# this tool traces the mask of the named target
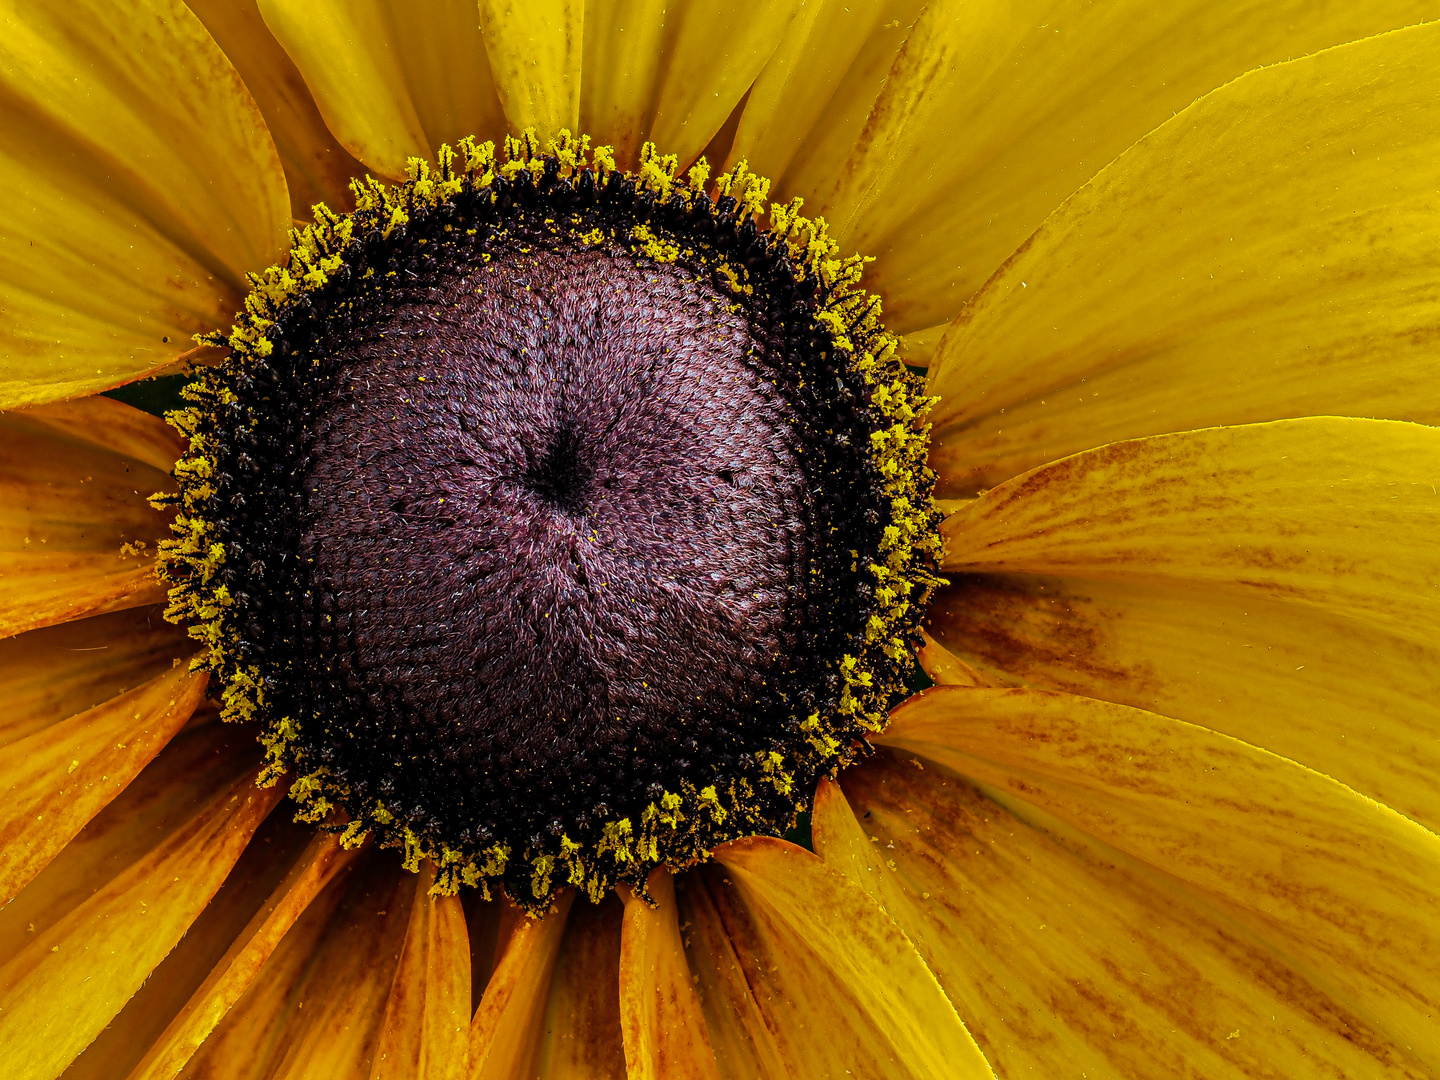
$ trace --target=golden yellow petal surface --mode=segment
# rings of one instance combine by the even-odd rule
[[[564,129],[578,131],[585,14],[584,0],[480,0],[480,23],[493,80],[506,119],[516,133],[532,127],[543,141]]]
[[[183,631],[165,621],[158,606],[136,608],[37,630],[0,641],[0,700],[6,703],[0,715],[0,746],[7,745],[136,688],[172,668],[174,659],[194,651]]]
[[[634,1080],[719,1080],[715,1057],[685,952],[679,925],[673,875],[662,866],[651,872],[646,885],[654,907],[624,889],[624,924],[619,962],[621,1011],[627,1077]]]
[[[273,813],[260,826],[221,887],[177,944],[101,1033],[65,1071],[66,1080],[116,1080],[126,1077],[213,968],[302,848],[307,837],[282,813]],[[157,846],[197,808],[245,774],[254,775],[261,754],[243,730],[219,722],[217,713],[207,709],[186,727],[116,801],[109,805],[14,903],[21,904],[35,892],[35,904],[73,906],[52,887],[61,880],[82,899],[95,890],[74,876],[80,861],[71,855],[75,848],[113,848],[106,881],[122,872],[127,862]]]
[[[343,148],[328,129],[299,70],[267,28],[255,0],[185,0],[241,75],[263,116],[284,167],[293,217],[309,221],[313,204],[323,202],[337,210],[350,206],[349,179],[362,174],[365,168]]]
[[[0,1041],[7,1049],[7,1067],[18,1080],[48,1080],[59,1075],[74,1057],[100,1032],[177,942],[218,889],[256,829],[282,793],[277,789],[259,791],[248,774],[231,787],[219,791],[181,830],[31,941],[0,970]]]
[[[153,559],[159,540],[168,535],[168,517],[147,504],[146,497],[173,484],[166,473],[139,458],[106,450],[75,429],[63,430],[44,422],[44,411],[0,413],[0,634],[8,635],[101,612],[155,603],[164,599],[164,590],[153,571]]]
[[[495,133],[502,117],[492,84],[474,0],[425,0],[420,4],[388,0],[298,2],[294,0],[257,0],[265,22],[303,76],[327,125],[347,151],[375,173],[394,179],[404,178],[407,157],[430,158],[438,145],[477,133]]]
[[[254,981],[282,939],[318,895],[354,863],[359,853],[342,850],[335,834],[316,835],[292,867],[226,949],[184,1006],[152,1044],[132,1071],[133,1080],[156,1080],[175,1076]]]
[[[889,1077],[992,1077],[991,1070],[933,976],[899,928],[862,890],[808,851],[777,839],[753,836],[717,847],[714,858],[743,893],[762,951],[770,953],[773,970],[761,976],[778,992],[768,1001],[756,987],[756,1002],[772,1025],[777,1050],[792,1066],[791,1075],[881,1075]],[[736,936],[731,930],[734,951],[753,964],[753,942]]]
[[[954,572],[931,606],[927,629],[942,646],[994,685],[1026,685],[1088,694],[1205,724],[1310,765],[1434,827],[1440,818],[1433,776],[1440,759],[1432,734],[1438,717],[1434,680],[1440,561],[1433,540],[1440,517],[1440,431],[1412,423],[1312,418],[1176,434],[1118,443],[1043,466],[962,505],[945,523]]]
[[[24,949],[34,937],[67,916],[73,909],[154,850],[183,827],[222,790],[230,786],[261,757],[257,752],[235,754],[232,750],[250,740],[234,737],[236,729],[221,725],[212,715],[196,718],[174,737],[154,760],[78,833],[35,878],[0,910],[0,966]]]
[[[969,495],[1037,464],[1104,442],[1167,431],[1320,414],[1364,415],[1432,423],[1440,419],[1440,402],[1432,391],[1440,296],[1432,236],[1440,209],[1440,23],[1377,37],[1248,74],[1195,103],[1129,150],[1062,205],[983,288],[952,327],[931,364],[930,390],[944,398],[933,414],[942,495]]]
[[[507,1080],[528,1070],[541,1040],[552,975],[556,968],[567,920],[576,897],[572,889],[560,894],[546,917],[531,920],[513,911],[503,927],[510,932],[499,944],[495,967],[476,1010],[470,1030],[469,1080]]]
[[[620,167],[635,168],[643,142],[652,140],[687,164],[699,155],[749,89],[802,7],[793,0],[772,3],[755,0],[719,5],[693,0],[637,0],[626,3],[589,5],[585,13],[583,71],[579,103],[580,129],[590,133],[598,144],[612,144]],[[717,173],[723,162],[709,162]]]
[[[967,779],[912,753],[885,749],[846,772],[839,785],[822,782],[813,816],[816,850],[869,891],[911,935],[1001,1076],[1283,1076],[1299,1080],[1336,1076],[1414,1076],[1416,1064],[1351,1009],[1311,982],[1277,950],[1197,892],[1010,797],[1000,802]],[[954,707],[965,709],[963,695],[952,696]]]
[[[1440,549],[1433,543],[1440,526],[1440,429],[1392,421],[1316,417],[1173,434],[1117,443],[1042,466],[992,490],[953,513],[942,527],[948,543],[945,568],[956,570],[1070,574],[1114,580],[1209,584],[1265,600],[1282,600],[1340,614],[1426,645],[1440,629]]]
[[[291,215],[281,164],[263,121],[239,76],[194,15],[178,0],[82,1],[62,6],[8,3],[0,13],[6,29],[0,44],[0,112],[6,134],[0,160],[0,285],[0,408],[56,400],[125,383],[165,365],[192,346],[190,335],[228,323],[245,291],[244,274],[272,263],[283,253]]]
[[[780,965],[763,909],[752,910],[724,870],[708,863],[681,874],[675,881],[679,923],[684,929],[682,943],[720,1076],[788,1077],[797,1062],[796,1049],[785,1045],[791,1030],[773,1015],[795,998],[782,992],[793,983]],[[816,1054],[805,1055],[802,1043],[800,1065],[816,1065]],[[817,1074],[824,1075],[824,1066],[835,1066],[835,1058],[823,1056]],[[813,964],[806,964],[801,974],[810,972]],[[825,1056],[824,1047],[815,1052]]]
[[[803,5],[779,40],[779,44],[751,88],[731,152],[731,160],[745,159],[757,173],[780,179],[811,133],[821,126],[820,118],[837,93],[851,88],[850,69],[871,38],[879,36],[894,48],[903,37],[890,12],[896,5],[880,0],[858,0],[845,4]],[[864,84],[873,98],[874,87]]]
[[[1249,70],[1440,16],[1434,0],[1388,0],[1364,5],[1185,1],[1158,7],[1130,0],[1095,7],[1080,0],[1026,0],[1022,2],[951,0],[928,5],[914,26],[848,159],[832,173],[806,171],[805,178],[846,243],[879,256],[873,273],[895,329],[905,333],[948,319],[1060,202],[1126,148],[1197,98]]]
[[[204,694],[208,673],[189,672],[184,663],[130,691],[6,746],[0,774],[0,897],[9,900],[150,762],[192,715]]]
[[[775,87],[776,72],[766,72],[757,88],[759,113],[774,112],[776,122],[785,126],[814,108],[812,96],[833,82],[833,89],[799,144],[770,139],[767,130],[741,120],[732,157],[750,154],[758,172],[773,177],[781,198],[804,197],[811,212],[821,213],[820,194],[830,190],[858,142],[865,138],[872,111],[926,6],[923,0],[884,0],[868,28],[862,31],[850,22],[851,13],[863,19],[869,9],[864,5],[825,5],[814,27],[835,52],[831,56],[818,55],[805,46],[797,59],[809,76]],[[846,66],[841,61],[858,34],[861,38],[857,52]],[[775,60],[782,61],[792,52],[783,45]]]
[[[1061,690],[1144,708],[1222,731],[1317,769],[1435,830],[1440,830],[1440,794],[1434,780],[1440,772],[1440,698],[1435,694],[1440,645],[1408,639],[1392,631],[1307,604],[1260,598],[1215,584],[1107,581],[1090,576],[952,573],[930,605],[927,628],[944,652],[922,650],[920,659],[936,683],[956,682],[949,669],[960,664],[979,674],[979,684]],[[1420,607],[1427,603],[1421,586],[1405,599]],[[1297,545],[1324,541],[1315,536],[1297,540]]]
[[[553,1080],[626,1080],[626,1064],[622,1039],[618,974],[620,959],[623,904],[613,892],[599,906],[579,898],[569,912],[545,1004],[531,1069],[533,1074]]]
[[[803,6],[794,0],[750,0],[744,3],[719,5],[701,1],[668,6],[667,19],[678,30],[666,44],[665,73],[657,87],[650,137],[659,145],[674,148],[682,161],[698,156],[751,86]],[[711,162],[717,170],[721,162]]]
[[[369,1080],[458,1080],[463,1076],[471,1008],[470,945],[461,903],[457,896],[427,896],[434,881],[434,866],[427,864],[415,878],[415,894],[403,948],[392,984]]]
[[[108,397],[97,395],[69,401],[61,401],[24,410],[23,418],[42,425],[53,433],[73,441],[92,444],[123,459],[137,461],[168,474],[184,449],[184,443],[174,428],[160,418]]]
[[[373,1062],[393,978],[405,939],[414,892],[415,877],[370,850],[333,880],[305,908],[237,1001],[187,1063],[180,1076],[224,1080],[271,1078],[290,1080],[321,1076],[366,1077]]]
[[[1023,818],[1025,805],[1178,881],[1272,949],[1311,987],[1334,1000],[1332,1028],[1349,1027],[1358,1046],[1398,1076],[1440,1068],[1440,1029],[1433,1023],[1440,1000],[1440,837],[1324,775],[1233,738],[1152,713],[1077,696],[1040,691],[934,688],[897,709],[882,744],[940,764],[983,786],[987,795]],[[1301,988],[1277,996],[1314,1012],[1311,991]],[[1281,1054],[1280,1063],[1302,1056],[1298,1050]]]

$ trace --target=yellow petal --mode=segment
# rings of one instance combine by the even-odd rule
[[[283,172],[262,118],[236,72],[193,14],[178,0],[129,0],[121,4],[82,1],[62,7],[5,4],[0,60],[5,140],[0,156],[0,261],[0,408],[72,397],[134,380],[192,347],[189,335],[225,326],[245,290],[244,274],[274,263],[285,250],[290,213]]]
[[[234,727],[204,720],[187,725],[136,778],[105,807],[0,911],[0,966],[28,946],[35,933],[45,931],[181,829],[214,797],[215,792],[229,787],[248,771],[256,776],[262,761],[253,740]]]
[[[620,960],[623,907],[616,895],[609,895],[599,906],[581,898],[570,909],[548,993],[539,1038],[532,1064],[532,1074],[550,1080],[625,1080],[626,1075],[617,974]]]
[[[65,1080],[114,1080],[128,1076],[186,1004],[296,860],[314,834],[312,827],[295,824],[287,813],[272,813],[257,831],[222,886],[176,946],[105,1029],[66,1070]],[[260,771],[259,755],[245,752],[230,755],[244,761],[244,769],[253,777]],[[217,721],[206,725],[210,730],[232,728]]]
[[[598,145],[612,145],[618,162],[624,168],[636,168],[641,145],[648,137],[657,104],[658,86],[664,70],[667,11],[683,9],[672,0],[622,0],[614,3],[591,3],[584,14],[583,69],[579,107],[580,130],[591,135]]]
[[[194,651],[181,629],[165,622],[159,608],[146,606],[33,631],[0,642],[0,700],[6,703],[0,715],[0,746],[14,742],[135,688],[171,668],[173,661]]]
[[[264,21],[303,76],[328,127],[343,146],[370,170],[393,179],[404,178],[407,157],[431,158],[438,145],[468,135],[496,138],[501,120],[473,0],[425,0],[421,4],[387,0],[313,0],[257,0]]]
[[[619,963],[620,981],[619,992],[627,1074],[631,1080],[719,1080],[715,1058],[684,949],[678,921],[673,877],[663,866],[651,872],[646,885],[655,907],[627,892],[624,901],[624,922]]]
[[[952,574],[927,609],[927,631],[940,641],[938,655],[927,646],[920,659],[937,683],[958,681],[946,676],[951,664],[977,672],[976,685],[1018,685],[1071,692],[1143,708],[1224,732],[1323,772],[1440,832],[1440,748],[1433,735],[1440,727],[1440,702],[1435,693],[1435,672],[1440,670],[1440,645],[1411,640],[1336,613],[1211,586],[1009,574]]]
[[[543,141],[563,129],[578,130],[585,13],[583,0],[481,0],[479,8],[484,44],[497,93],[510,127],[516,132],[533,127]]]
[[[0,770],[0,881],[0,897],[11,898],[154,758],[190,717],[203,696],[208,677],[207,673],[190,673],[183,664],[99,706],[48,727],[7,746]]]
[[[429,897],[428,892],[434,880],[434,866],[428,862],[417,877],[409,927],[392,986],[370,1075],[371,1080],[457,1080],[464,1072],[470,1009],[470,952],[464,914],[458,896]]]
[[[97,613],[163,601],[165,592],[152,570],[157,542],[168,535],[168,517],[147,505],[147,496],[174,485],[164,472],[135,458],[118,455],[81,436],[54,428],[32,413],[0,413],[0,634],[7,635]]]
[[[95,395],[71,401],[56,402],[23,410],[23,419],[32,421],[69,440],[92,444],[128,461],[136,461],[168,474],[186,447],[176,430],[162,419],[109,397]]]
[[[859,888],[806,850],[779,840],[757,837],[738,840],[715,849],[715,860],[739,887],[751,923],[744,938],[740,918],[728,927],[738,959],[748,966],[766,963],[775,971],[745,972],[756,990],[755,1001],[771,1024],[777,1048],[795,1075],[883,1075],[887,1077],[989,1077],[993,1074],[939,986],[903,933]]]
[[[584,69],[579,107],[580,127],[599,143],[613,145],[621,167],[635,167],[642,142],[653,140],[662,153],[675,153],[684,166],[697,157],[727,121],[794,22],[809,14],[792,0],[772,4],[748,0],[721,6],[690,0],[628,0],[622,3],[588,4],[584,18]],[[723,162],[709,162],[718,171]]]
[[[1440,579],[1440,550],[1432,540],[1440,531],[1440,429],[1397,422],[1320,417],[1158,436],[1115,444],[1046,465],[994,489],[951,515],[941,526],[948,543],[946,569],[1080,575],[1105,579],[1218,585],[1241,594],[1321,608],[1425,644],[1440,632],[1440,600],[1433,583]]]
[[[934,416],[942,494],[968,494],[1048,460],[1110,441],[1161,432],[1324,413],[1431,422],[1440,421],[1440,402],[1431,391],[1440,291],[1430,235],[1440,208],[1440,25],[1431,23],[1248,74],[1196,103],[1132,148],[1060,207],[966,307],[931,364],[930,390],[944,397]],[[1344,16],[1368,18],[1388,5],[1344,6]]]
[[[313,204],[323,202],[335,209],[351,206],[348,184],[351,177],[362,175],[365,169],[338,143],[325,124],[301,74],[264,23],[255,0],[186,0],[242,77],[263,116],[284,166],[293,217],[309,221]]]
[[[883,89],[918,17],[927,5],[921,0],[885,0],[864,36],[854,57],[837,78],[831,65],[843,56],[841,41],[857,30],[848,24],[847,4],[824,6],[818,25],[832,24],[841,36],[831,47],[837,50],[833,59],[804,48],[797,62],[809,72],[809,78],[787,80],[779,105],[770,104],[777,123],[789,129],[789,138],[773,138],[752,123],[737,133],[733,157],[753,154],[752,162],[759,173],[774,178],[780,198],[805,197],[811,214],[823,211],[819,195],[833,188],[835,178],[866,130],[873,104]],[[834,83],[820,113],[806,126],[789,120],[807,115],[817,92]],[[766,110],[763,95],[756,109]],[[786,56],[784,43],[776,59]],[[756,87],[764,95],[765,87]]]
[[[359,853],[342,849],[334,834],[317,834],[243,927],[167,1027],[161,1032],[131,1073],[133,1080],[158,1080],[175,1076],[250,986],[291,927],[305,913],[316,897],[344,872],[351,868]]]
[[[845,771],[840,786],[821,781],[813,817],[816,850],[859,883],[909,932],[1001,1076],[1284,1076],[1293,1080],[1339,1076],[1406,1076],[1417,1064],[1343,1004],[1304,978],[1284,957],[1214,905],[1164,875],[1013,800],[1015,812],[936,763],[882,748],[876,756]]]
[[[1249,70],[1440,16],[1430,0],[1393,0],[1306,10],[1302,18],[1272,6],[1220,4],[1189,0],[1158,7],[1136,0],[1107,4],[1102,12],[1078,0],[1018,3],[954,1],[930,5],[915,27],[846,163],[828,177],[816,176],[827,216],[857,248],[880,256],[873,273],[896,327],[909,331],[949,318],[1060,202],[1125,149],[1197,98]],[[1184,155],[1176,168],[1214,168],[1208,144]],[[1327,110],[1318,93],[1291,138]],[[1240,173],[1226,169],[1213,174],[1226,188]],[[1280,196],[1262,187],[1261,201],[1268,206]],[[1336,130],[1357,131],[1353,115]],[[1235,206],[1254,202],[1234,189]]]
[[[229,788],[223,789],[182,829],[43,933],[36,933],[27,948],[0,969],[0,1041],[7,1049],[7,1067],[18,1080],[51,1080],[100,1032],[177,942],[218,889],[255,830],[278,799],[280,790],[259,791],[248,775]]]
[[[746,159],[757,173],[774,178],[782,176],[818,122],[868,42],[878,36],[895,49],[904,38],[892,11],[897,5],[886,0],[858,0],[845,4],[807,4],[801,8],[751,89],[731,153],[732,160]]]
[[[677,154],[683,163],[697,157],[753,84],[802,7],[794,0],[716,4],[701,1],[682,6],[669,5],[668,17],[676,27],[674,35],[667,35],[664,77],[659,80],[649,136],[663,152]]]
[[[935,639],[925,628],[921,632],[923,644],[916,654],[920,665],[934,684],[945,686],[982,686],[997,685]],[[927,611],[927,618],[933,618],[934,604]]]
[[[1310,769],[1230,737],[1156,714],[1082,697],[1038,691],[935,688],[900,707],[879,742],[938,763],[984,786],[986,793],[1023,819],[1026,806],[1172,877],[1271,947],[1308,982],[1354,1015],[1358,1044],[1383,1062],[1411,1056],[1430,1070],[1440,1068],[1440,1030],[1433,1021],[1440,1004],[1440,838],[1397,813]],[[1310,992],[1280,988],[1281,998],[1302,1003]]]
[[[379,1037],[389,991],[408,925],[415,879],[398,865],[393,853],[365,852],[348,873],[338,874],[303,910],[238,1000],[194,1053],[182,1075],[218,1080],[299,1080],[314,1077],[366,1077]]]
[[[537,920],[521,917],[501,947],[497,962],[475,1014],[470,1031],[469,1080],[509,1080],[527,1070],[534,1057],[541,1032],[546,1007],[568,915],[575,898],[573,890],[560,895],[546,916]]]
[[[702,865],[684,872],[675,882],[679,921],[686,931],[682,940],[705,1025],[721,1077],[756,1077],[765,1080],[783,1080],[791,1075],[787,1061],[799,1060],[813,1066],[816,1057],[807,1045],[781,1051],[781,1039],[795,1023],[781,1024],[772,1018],[776,1002],[788,1000],[780,988],[788,979],[770,942],[761,936],[760,914],[751,911],[729,877],[713,866]]]

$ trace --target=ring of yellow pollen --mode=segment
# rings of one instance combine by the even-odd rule
[[[704,159],[685,173],[646,145],[636,172],[617,170],[609,151],[565,133],[542,148],[529,133],[502,148],[468,139],[438,151],[436,168],[415,158],[403,184],[356,181],[351,214],[315,207],[315,224],[296,231],[287,263],[259,273],[233,330],[204,339],[229,351],[184,391],[191,406],[169,416],[190,442],[177,468],[176,518],[160,564],[171,586],[169,614],[204,644],[226,719],[256,723],[268,757],[261,784],[286,780],[304,821],[402,849],[406,866],[433,859],[438,892],[499,884],[527,910],[543,910],[556,889],[575,885],[597,900],[618,881],[640,888],[654,866],[686,867],[729,838],[788,830],[817,782],[853,759],[908,681],[940,550],[923,394],[860,280],[864,260],[840,256],[823,223],[767,199],[769,184],[740,165],[711,182]]]

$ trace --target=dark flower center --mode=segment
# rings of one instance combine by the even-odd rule
[[[336,704],[336,741],[381,764],[376,780],[423,806],[444,802],[458,788],[507,801],[522,781],[531,801],[627,801],[632,789],[691,775],[777,705],[766,685],[795,665],[799,632],[819,616],[807,606],[813,507],[796,445],[796,412],[766,375],[747,321],[710,284],[683,267],[516,230],[487,244],[488,263],[452,251],[435,285],[402,302],[347,354],[312,407],[300,558],[307,571],[303,665],[310,695]]]
[[[938,549],[923,417],[925,407],[858,281],[859,260],[839,260],[821,227],[777,206],[770,234],[755,226],[764,185],[738,168],[705,194],[703,168],[682,185],[670,160],[648,154],[635,175],[563,138],[546,154],[512,141],[507,164],[467,140],[464,169],[442,148],[440,173],[422,169],[403,187],[357,186],[357,210],[298,233],[290,264],[258,276],[223,363],[186,391],[198,407],[174,417],[193,447],[177,465],[179,517],[161,564],[175,587],[171,613],[208,644],[229,719],[258,720],[270,760],[263,783],[286,774],[306,820],[404,848],[407,865],[433,858],[441,889],[499,879],[519,902],[536,909],[567,882],[598,898],[616,880],[640,884],[655,864],[686,865],[733,836],[784,831],[821,776],[853,757],[905,681]]]

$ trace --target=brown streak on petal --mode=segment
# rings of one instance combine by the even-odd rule
[[[180,666],[109,702],[40,731],[7,747],[5,763],[0,770],[0,897],[8,901],[51,860],[104,807],[162,750],[191,716],[203,695],[209,675],[191,672]]]
[[[355,863],[356,853],[343,851],[334,835],[314,836],[285,877],[273,889],[191,997],[182,1012],[177,1015],[130,1074],[133,1080],[155,1080],[172,1077],[181,1069],[247,989],[284,936],[320,892]]]
[[[541,919],[527,919],[508,898],[501,901],[511,912],[512,931],[504,936],[497,964],[474,1017],[470,1031],[469,1080],[508,1080],[530,1068],[540,1037],[551,981],[575,895],[572,889],[559,894],[548,913]]]
[[[679,930],[673,875],[663,866],[650,873],[647,885],[654,907],[625,889],[624,923],[620,959],[620,1001],[628,1080],[718,1080],[716,1061]]]
[[[181,829],[43,933],[36,933],[26,948],[0,969],[0,1041],[20,1075],[55,1076],[105,1027],[176,944],[220,888],[256,830],[281,796],[280,790],[258,791],[248,775],[218,793]]]
[[[429,896],[435,875],[433,863],[427,861],[416,876],[415,895],[403,949],[394,977],[369,1078],[373,1080],[454,1080],[464,1075],[470,1014],[470,949],[461,902],[457,896]]]

